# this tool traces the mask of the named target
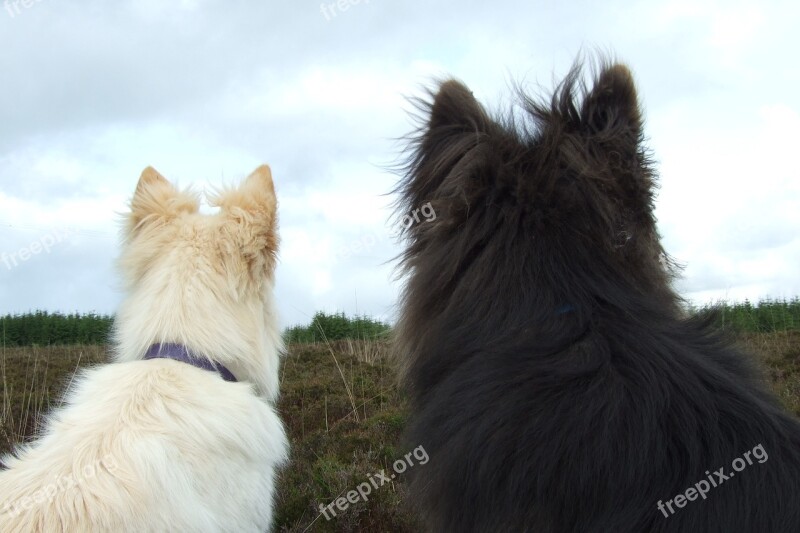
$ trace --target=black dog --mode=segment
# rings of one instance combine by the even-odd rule
[[[631,74],[625,66],[601,64],[591,86],[586,87],[581,69],[575,66],[548,103],[520,95],[521,112],[492,119],[461,82],[447,81],[420,103],[424,124],[412,141],[406,177],[399,186],[401,216],[429,202],[437,215],[435,221],[410,225],[401,266],[407,277],[395,346],[412,400],[408,444],[425,447],[430,463],[410,471],[409,499],[428,529],[435,532],[758,532],[800,533],[800,423],[779,408],[750,362],[752,357],[740,352],[712,327],[710,319],[689,318],[671,284],[674,268],[660,244],[653,211],[655,174],[643,141],[642,119]]]

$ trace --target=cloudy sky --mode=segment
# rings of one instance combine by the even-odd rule
[[[393,257],[399,252],[389,206],[396,176],[387,171],[402,147],[396,140],[412,128],[405,96],[416,95],[434,78],[450,75],[463,79],[491,110],[506,106],[512,80],[533,88],[552,86],[581,51],[603,50],[628,63],[636,77],[662,182],[657,214],[667,250],[686,267],[678,290],[697,303],[800,295],[800,182],[796,160],[800,137],[799,70],[798,65],[800,4],[793,1],[530,1],[467,2],[374,0],[288,1],[144,0],[133,2],[14,0],[4,2],[0,15],[0,251],[0,314],[36,309],[112,313],[122,297],[112,263],[118,252],[118,220],[144,166],[152,165],[178,185],[206,186],[237,182],[264,161],[271,165],[278,190],[283,244],[276,288],[284,325],[307,322],[315,310],[355,312],[391,319],[399,287],[393,276]]]

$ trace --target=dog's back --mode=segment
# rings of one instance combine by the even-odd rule
[[[82,372],[64,398],[66,405],[48,416],[42,437],[3,460],[8,469],[0,473],[0,532],[60,531],[133,531],[262,532],[271,528],[275,471],[288,460],[288,441],[274,405],[278,395],[278,362],[282,346],[272,294],[277,248],[277,203],[269,167],[261,166],[238,189],[222,190],[213,201],[221,208],[213,215],[199,214],[199,198],[190,191],[180,191],[150,167],[144,171],[137,186],[127,220],[120,264],[127,294],[115,318],[113,355],[116,362]]]
[[[587,532],[800,531],[800,423],[779,409],[745,356],[725,342],[707,322],[685,317],[671,285],[670,261],[661,248],[653,214],[655,176],[643,143],[642,121],[631,76],[626,67],[605,65],[580,99],[581,72],[573,70],[549,103],[522,97],[523,118],[492,120],[464,85],[445,81],[431,102],[421,102],[426,122],[413,143],[407,178],[400,184],[401,215],[429,202],[437,214],[436,223],[411,226],[402,265],[408,275],[397,333],[396,349],[412,401],[407,445],[424,447],[431,457],[427,467],[410,473],[409,506],[420,514],[430,531],[528,531],[538,533]]]
[[[272,407],[253,393],[251,385],[225,382],[213,373],[178,362],[165,360],[120,363],[84,372],[68,397],[69,402],[50,422],[46,436],[31,447],[20,449],[17,459],[6,461],[10,470],[0,474],[0,491],[6,506],[0,515],[0,531],[26,533],[33,531],[208,531],[262,531],[271,521],[275,468],[286,461],[287,441],[281,423]]]
[[[800,531],[800,429],[796,420],[783,413],[767,395],[744,363],[744,357],[689,321],[677,324],[669,336],[652,330],[659,326],[616,319],[615,325],[599,323],[568,348],[551,352],[526,341],[466,352],[455,346],[438,348],[463,354],[465,360],[421,399],[412,416],[407,436],[409,445],[424,445],[431,458],[424,472],[415,472],[409,491],[413,508],[422,513],[430,531],[639,532],[735,531],[739,532]],[[692,488],[692,500],[674,498]]]

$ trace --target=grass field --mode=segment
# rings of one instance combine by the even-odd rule
[[[291,532],[315,531],[364,532],[419,530],[402,507],[403,491],[402,476],[373,491],[366,502],[360,501],[329,521],[319,514],[319,504],[327,504],[350,491],[381,470],[390,472],[392,463],[408,451],[398,445],[405,422],[404,398],[397,389],[396,376],[387,358],[388,344],[381,340],[360,341],[340,340],[329,343],[290,344],[283,368],[279,409],[290,435],[292,450],[291,465],[281,474],[275,530]],[[58,403],[59,393],[69,382],[77,367],[100,363],[105,360],[105,348],[96,346],[41,347],[5,348],[0,353],[0,379],[3,383],[0,425],[0,452],[8,451],[11,445],[33,435],[39,416]],[[767,380],[789,410],[800,417],[800,331],[790,329],[785,331],[739,333],[736,337],[764,363]]]
[[[275,531],[297,532],[310,531],[368,532],[389,531],[418,531],[402,508],[402,476],[374,490],[366,502],[361,501],[327,521],[319,512],[319,503],[327,505],[381,471],[390,472],[392,463],[408,451],[398,446],[405,421],[404,401],[397,387],[396,376],[388,362],[386,341],[340,340],[325,344],[290,344],[283,365],[279,410],[291,439],[291,465],[281,473]],[[3,394],[0,409],[0,454],[8,451],[12,445],[34,435],[37,422],[48,409],[58,405],[61,391],[69,384],[77,368],[105,362],[105,346],[67,346],[46,348],[20,347],[0,349],[0,388]]]

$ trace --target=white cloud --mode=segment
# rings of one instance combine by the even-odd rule
[[[535,4],[512,0],[456,7],[442,2],[370,2],[326,20],[316,4],[226,3],[203,0],[128,2],[113,7],[98,0],[75,3],[43,2],[16,18],[0,17],[0,70],[8,82],[0,90],[0,180],[0,251],[16,250],[57,227],[70,226],[82,229],[67,244],[14,270],[0,269],[0,312],[39,308],[113,311],[119,296],[113,289],[112,259],[116,251],[116,212],[123,210],[144,165],[153,165],[171,180],[201,188],[237,182],[260,163],[270,163],[278,189],[283,243],[277,288],[285,323],[304,322],[316,309],[356,311],[390,317],[398,290],[389,261],[399,252],[388,221],[395,177],[383,169],[397,157],[397,138],[409,132],[407,95],[419,95],[421,86],[449,73],[464,80],[491,110],[510,102],[508,84],[514,79],[549,88],[554,74],[563,75],[579,50],[607,49],[632,65],[646,109],[649,135],[664,179],[657,209],[668,250],[688,265],[681,287],[693,300],[799,294],[795,265],[800,262],[800,186],[794,156],[800,118],[795,93],[800,77],[792,55],[800,43],[795,30],[799,7],[783,0],[725,3],[718,0],[632,3],[614,0],[601,6],[587,1]]]

